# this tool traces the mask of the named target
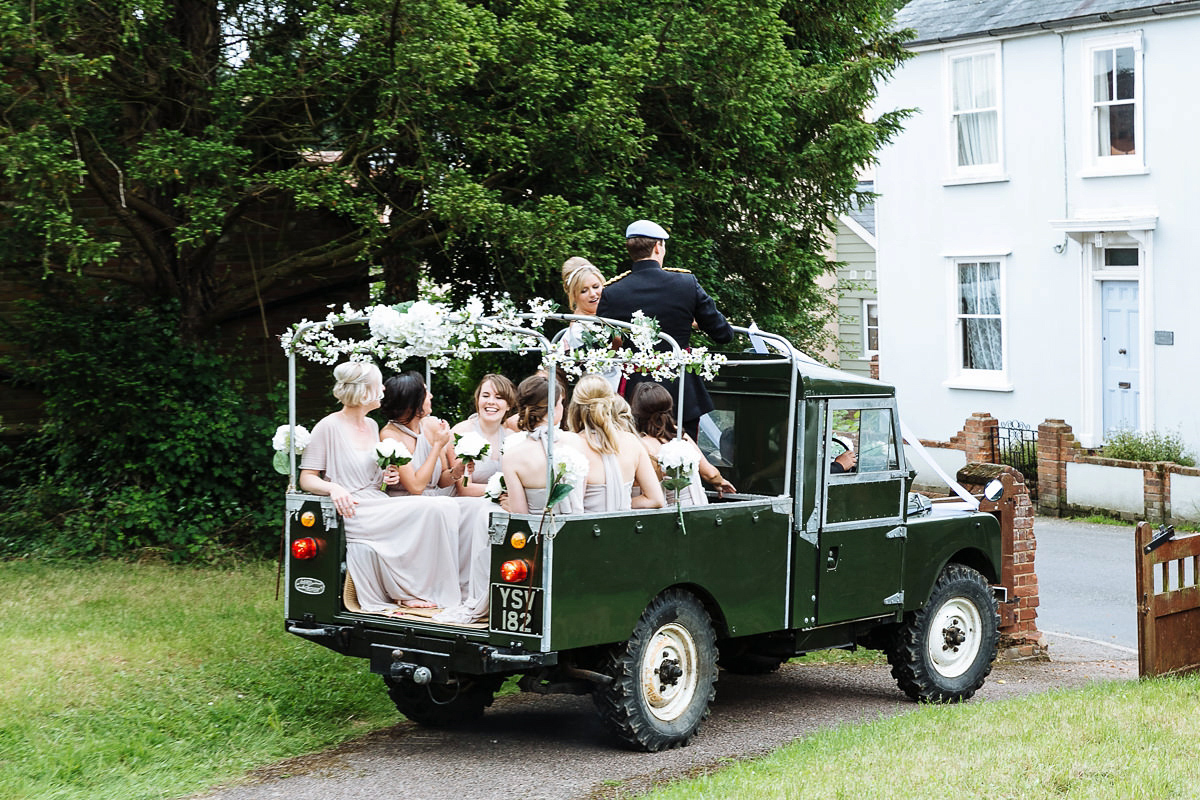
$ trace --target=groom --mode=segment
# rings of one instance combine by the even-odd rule
[[[689,347],[691,331],[695,325],[717,343],[727,343],[733,339],[734,331],[691,272],[685,269],[663,267],[668,232],[650,220],[637,220],[626,228],[626,244],[632,263],[631,269],[606,282],[597,311],[598,315],[628,322],[638,310],[658,320],[662,332],[668,334],[683,348]],[[683,413],[684,430],[696,441],[700,417],[715,407],[699,375],[686,373]],[[633,375],[626,386],[625,395],[629,399],[636,384],[651,379],[640,375]],[[661,382],[675,397],[679,396],[677,380]]]

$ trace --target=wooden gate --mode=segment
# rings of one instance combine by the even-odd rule
[[[1200,671],[1200,534],[1176,535],[1172,527],[1162,526],[1156,530],[1150,523],[1140,522],[1136,530],[1137,593],[1139,618],[1138,631],[1139,673],[1142,677]]]

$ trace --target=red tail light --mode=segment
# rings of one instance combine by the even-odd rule
[[[532,566],[529,561],[522,559],[505,561],[500,568],[500,576],[505,582],[516,583],[525,580],[528,576]]]
[[[320,551],[320,543],[316,538],[309,537],[298,539],[293,541],[291,547],[291,551],[294,558],[300,560],[306,560],[316,558]]]

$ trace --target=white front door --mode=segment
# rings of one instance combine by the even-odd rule
[[[1138,282],[1126,280],[1101,280],[1101,383],[1103,411],[1102,415],[1104,436],[1116,429],[1139,430],[1139,398],[1140,392]]]

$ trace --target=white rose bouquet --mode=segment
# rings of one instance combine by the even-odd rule
[[[674,491],[680,527],[684,527],[681,505],[680,491],[692,483],[692,475],[699,463],[699,453],[697,449],[681,438],[676,438],[663,444],[658,453],[657,460],[664,476],[662,483],[664,489]]]
[[[499,503],[507,491],[506,483],[502,472],[495,472],[489,479],[484,490],[484,495],[494,502]]]
[[[486,457],[490,449],[490,442],[478,433],[469,431],[463,434],[454,434],[454,445],[455,455],[465,463],[469,465]],[[469,482],[469,475],[464,474],[462,481],[464,488]]]
[[[412,455],[404,444],[394,439],[388,439],[380,440],[375,446],[378,465],[385,470],[392,465],[406,465],[411,461]],[[386,483],[381,483],[380,490],[386,492]]]
[[[589,468],[587,458],[583,453],[565,446],[555,450],[554,457],[554,481],[547,498],[546,505],[547,509],[551,509],[559,502],[567,497],[574,488],[581,486],[585,483]]]
[[[273,467],[278,473],[286,475],[290,473],[290,461],[288,453],[291,442],[291,425],[282,425],[277,428],[272,440],[272,445],[275,452],[273,459]],[[311,434],[303,425],[297,425],[294,429],[295,436],[294,447],[297,456],[303,452],[311,440]]]

